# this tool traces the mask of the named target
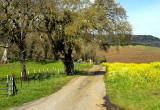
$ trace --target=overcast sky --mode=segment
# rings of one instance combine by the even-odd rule
[[[160,38],[160,0],[115,0],[115,1],[120,3],[125,9],[127,12],[128,17],[128,21],[132,24],[133,28],[133,34],[138,35],[152,35]],[[95,0],[90,0],[93,1]]]

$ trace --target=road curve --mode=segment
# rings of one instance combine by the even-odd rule
[[[106,95],[105,89],[105,85],[103,81],[103,79],[105,72],[105,67],[95,65],[97,66],[93,66],[90,70],[89,75],[79,77],[75,78],[72,80],[65,86],[62,89],[55,93],[47,97],[42,98],[38,100],[27,103],[21,106],[19,106],[8,110],[106,110],[106,107],[104,106],[106,102],[104,99],[104,98]]]

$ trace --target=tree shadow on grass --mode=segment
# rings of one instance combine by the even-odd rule
[[[51,63],[55,63],[59,61],[53,60],[28,60],[28,62],[34,62],[39,63],[43,65]]]
[[[20,60],[17,58],[18,59],[14,58],[16,59],[8,58],[9,63],[18,62]]]

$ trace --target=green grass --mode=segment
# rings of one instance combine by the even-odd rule
[[[104,79],[106,86],[106,91],[108,96],[111,103],[112,104],[117,106],[118,108],[128,110],[160,110],[160,81],[159,77],[160,67],[160,63],[156,62],[155,63],[147,64],[133,64],[119,63],[109,64],[105,64],[107,67],[107,72],[104,78]],[[114,110],[114,106],[110,108]]]
[[[47,96],[54,93],[60,89],[63,86],[72,79],[82,74],[82,75],[87,73],[87,72],[91,66],[92,65],[86,64],[88,63],[77,65],[75,65],[75,71],[77,75],[71,76],[66,76],[66,75],[62,73],[57,73],[59,72],[55,71],[53,72],[53,67],[57,69],[56,70],[59,68],[59,70],[62,69],[64,70],[64,66],[62,62],[58,61],[55,61],[46,60],[37,62],[33,61],[27,61],[26,63],[28,71],[30,71],[30,75],[29,86],[28,88],[28,82],[23,81],[22,85],[22,89],[21,87],[20,74],[20,65],[18,61],[14,61],[7,65],[0,65],[0,77],[4,77],[7,75],[11,75],[11,73],[14,73],[16,78],[16,87],[18,91],[17,94],[13,95],[8,98],[5,97],[7,96],[0,97],[1,98],[5,98],[5,100],[0,100],[0,110],[2,109],[3,110],[16,106],[21,105],[24,103]],[[38,72],[40,68],[41,72],[44,68],[45,69],[44,76],[39,79],[39,74]],[[36,77],[35,84],[33,79],[30,79],[34,77],[33,71],[36,70]],[[47,67],[48,69],[48,74],[50,77],[49,76],[47,80]],[[42,75],[44,73],[41,73],[41,77]],[[3,81],[1,80],[0,80],[1,83]],[[4,91],[0,91],[1,92],[6,92]]]
[[[58,61],[44,60],[40,60],[42,61],[26,61],[26,69],[28,74],[28,70],[31,73],[33,73],[35,69],[36,73],[40,72],[39,71],[39,68],[42,73],[43,69],[44,69],[46,73],[48,67],[48,72],[51,73],[53,73],[53,67],[56,68],[56,72],[59,69],[63,69],[64,71],[64,66],[62,62]],[[6,77],[8,75],[12,75],[10,74],[14,73],[16,78],[20,78],[21,77],[20,74],[21,76],[20,71],[21,71],[20,69],[20,65],[19,61],[14,61],[10,60],[10,63],[6,65],[0,65],[0,77]]]
[[[150,108],[157,108],[157,110],[159,110],[160,108],[160,102],[156,102],[160,100],[160,88],[154,89],[156,88],[145,88],[145,86],[139,87],[135,89],[129,87],[131,86],[128,81],[120,81],[120,80],[116,82],[117,84],[106,82],[106,87],[107,95],[108,95],[111,102],[111,103],[116,105],[117,106],[126,110],[156,110]]]

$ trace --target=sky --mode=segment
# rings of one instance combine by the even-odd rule
[[[119,2],[122,7],[125,8],[126,11],[128,16],[128,20],[131,24],[133,28],[133,34],[136,35],[152,35],[160,38],[160,0],[116,0],[114,1]],[[95,0],[91,0],[92,2]]]

